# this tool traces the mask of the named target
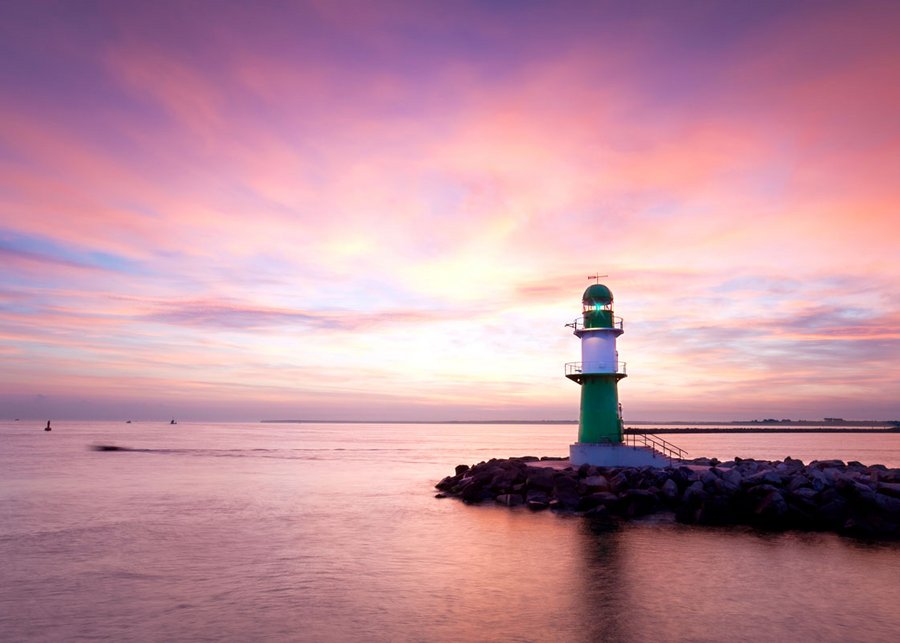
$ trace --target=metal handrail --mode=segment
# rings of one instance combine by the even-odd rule
[[[605,367],[607,363],[603,362],[570,362],[565,364],[565,374],[568,376],[582,374],[586,372],[589,374],[594,373],[602,374],[607,373],[615,373],[625,375],[627,374],[627,363],[622,361],[617,361],[615,371],[603,370],[593,370],[598,367]],[[584,371],[586,367],[588,370]]]
[[[689,452],[653,434],[645,433],[631,433],[625,435],[625,443],[634,446],[645,446],[660,452],[663,456],[668,458],[670,462],[677,459],[684,460]]]
[[[572,322],[565,325],[566,327],[570,327],[574,330],[593,330],[598,328],[602,329],[607,327],[594,327],[587,329],[584,324],[583,316],[577,318]],[[614,315],[612,328],[618,329],[624,331],[624,323],[622,318]]]

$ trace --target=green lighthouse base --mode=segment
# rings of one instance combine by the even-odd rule
[[[585,464],[602,467],[641,467],[648,466],[660,468],[671,466],[670,458],[649,447],[618,444],[585,443],[579,442],[570,445],[570,463],[574,466]]]

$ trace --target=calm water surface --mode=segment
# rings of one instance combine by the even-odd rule
[[[594,533],[585,519],[434,499],[433,484],[460,463],[514,455],[564,455],[576,432],[572,425],[182,424],[60,422],[47,434],[35,423],[0,423],[0,640],[104,640],[503,641],[797,641],[895,641],[900,625],[900,545],[865,543],[822,534],[762,534],[752,531],[647,523],[630,525],[615,533]],[[900,467],[900,435],[705,435],[663,436],[696,456],[782,458],[838,458]],[[129,446],[137,451],[104,453],[87,450],[94,443]]]

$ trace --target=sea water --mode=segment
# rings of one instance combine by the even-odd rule
[[[433,485],[457,464],[517,455],[564,455],[577,430],[571,425],[155,423],[56,422],[51,433],[35,422],[0,423],[0,639],[7,641],[137,640],[432,641],[894,641],[900,628],[900,544],[866,542],[821,533],[763,533],[743,528],[713,528],[644,521],[613,532],[595,533],[585,518],[434,498]],[[858,460],[900,467],[900,435],[890,434],[663,435],[695,456]],[[101,452],[88,449],[95,444],[126,446],[128,451]]]

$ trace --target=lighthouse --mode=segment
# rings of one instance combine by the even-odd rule
[[[619,361],[616,340],[624,331],[623,319],[615,316],[613,310],[613,295],[610,289],[598,281],[587,288],[582,297],[582,315],[569,325],[581,342],[581,362],[570,362],[565,365],[565,376],[581,386],[581,396],[578,441],[570,446],[570,460],[573,465],[590,464],[598,466],[667,466],[668,458],[649,446],[624,445],[623,440],[623,425],[618,397],[618,384],[626,375],[626,364]]]

